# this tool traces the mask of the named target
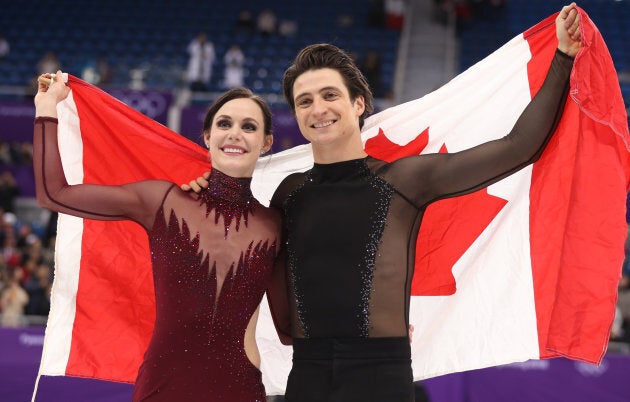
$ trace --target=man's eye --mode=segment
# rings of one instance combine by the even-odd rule
[[[306,105],[310,104],[310,100],[306,99],[305,99],[298,101],[298,106],[308,106]]]

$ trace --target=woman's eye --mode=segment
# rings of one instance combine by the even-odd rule
[[[256,131],[258,127],[252,124],[246,124],[244,125],[243,126],[243,130],[248,131]]]
[[[227,120],[219,120],[217,123],[217,127],[223,128],[227,128],[231,127],[231,122]]]

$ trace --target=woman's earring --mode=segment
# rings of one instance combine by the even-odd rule
[[[267,152],[263,149],[260,150],[260,155],[266,154],[264,153]]]

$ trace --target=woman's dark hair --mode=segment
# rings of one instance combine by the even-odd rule
[[[250,99],[257,103],[261,110],[263,115],[264,133],[266,135],[272,135],[272,114],[265,100],[248,89],[243,87],[239,87],[228,90],[224,93],[212,103],[208,110],[204,119],[203,128],[203,133],[211,128],[213,119],[220,108],[228,102],[235,99]]]
[[[310,70],[329,68],[338,71],[341,75],[350,95],[352,102],[359,96],[364,97],[365,109],[363,113],[359,118],[359,125],[362,129],[366,117],[373,111],[373,95],[364,76],[350,55],[336,46],[329,44],[313,44],[301,50],[296,57],[293,63],[285,72],[283,79],[283,90],[284,96],[293,114],[295,114],[295,106],[293,94],[293,86],[297,78],[302,74]]]

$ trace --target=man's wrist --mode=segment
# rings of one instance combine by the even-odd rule
[[[563,56],[572,60],[576,57],[575,56],[571,56],[570,53],[565,50],[564,50],[560,47],[557,48],[557,53],[561,56]]]

